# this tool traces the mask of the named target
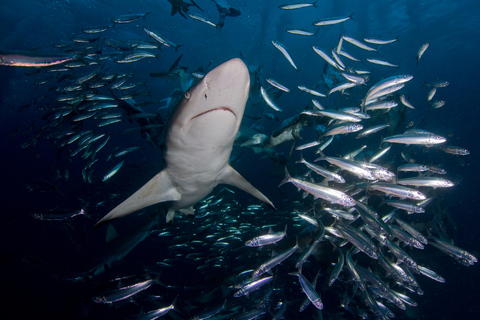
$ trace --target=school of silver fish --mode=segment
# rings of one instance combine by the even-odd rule
[[[467,156],[469,150],[450,144],[446,135],[398,119],[421,108],[441,108],[446,102],[434,100],[435,92],[448,85],[447,81],[425,82],[429,90],[423,105],[412,105],[406,98],[416,89],[408,84],[415,76],[415,69],[405,70],[379,53],[381,46],[401,46],[396,39],[357,38],[339,34],[339,44],[333,49],[322,46],[317,38],[317,29],[350,22],[352,15],[340,17],[324,17],[312,22],[313,30],[287,29],[294,36],[312,37],[311,49],[326,63],[322,79],[318,86],[289,88],[281,84],[284,79],[252,74],[251,99],[255,96],[275,113],[264,112],[260,119],[277,118],[290,106],[282,105],[280,94],[311,95],[311,105],[287,120],[272,134],[240,128],[247,135],[235,148],[250,148],[273,159],[280,155],[275,148],[289,141],[293,143],[286,165],[279,170],[285,173],[284,179],[277,177],[285,205],[276,212],[252,199],[239,201],[234,190],[221,186],[195,206],[196,216],[192,219],[180,217],[173,226],[158,226],[156,216],[130,234],[117,236],[112,226],[108,227],[107,241],[102,256],[85,273],[68,281],[90,283],[93,303],[117,306],[116,313],[130,300],[142,306],[132,319],[154,319],[167,315],[176,319],[297,319],[306,314],[312,319],[331,318],[334,313],[359,318],[390,319],[407,308],[416,308],[415,297],[425,294],[416,278],[425,277],[440,282],[448,281],[437,273],[437,264],[423,257],[423,253],[439,250],[462,265],[471,266],[477,262],[477,257],[453,244],[448,228],[448,212],[442,209],[439,197],[457,184],[455,174],[443,168],[441,158]],[[86,185],[109,184],[113,177],[119,177],[133,159],[126,156],[148,147],[160,150],[166,110],[171,109],[183,91],[207,72],[208,66],[189,73],[178,65],[181,57],[164,73],[150,75],[180,80],[181,88],[163,101],[152,101],[148,83],[131,72],[117,72],[105,66],[107,60],[119,66],[147,59],[157,62],[161,50],[172,49],[180,53],[187,45],[176,44],[173,32],[162,34],[143,25],[144,40],[117,39],[108,31],[128,27],[128,23],[148,21],[148,12],[114,17],[109,25],[85,28],[78,36],[55,46],[64,53],[51,55],[17,51],[0,52],[0,65],[30,67],[38,85],[53,87],[53,98],[50,102],[34,101],[33,105],[44,114],[42,125],[33,124],[22,133],[30,137],[21,147],[33,147],[42,139],[50,140],[61,153],[55,164],[58,179],[69,181],[71,172],[68,162],[82,158],[81,176]],[[115,266],[147,236],[166,249],[166,256],[135,268],[135,274],[117,273]],[[34,219],[53,222],[79,220],[89,209],[87,205],[77,210],[52,210],[32,213]],[[218,28],[218,24],[188,9],[194,2],[170,1],[173,12]],[[293,68],[292,73],[309,63],[292,54],[284,44],[272,38],[271,43]],[[366,52],[371,58],[362,59],[378,68],[388,68],[389,77],[379,78],[373,73],[355,68]],[[139,135],[148,144],[127,146],[112,145],[112,140],[119,135]],[[200,279],[197,285],[174,281],[182,267],[187,267]],[[279,5],[279,10],[315,10],[316,2]],[[356,99],[346,107],[327,103],[335,95]],[[417,50],[416,65],[427,58],[428,41]],[[303,129],[313,131],[317,138],[297,144]],[[41,191],[56,190],[55,184],[38,182],[31,187]],[[155,105],[156,112],[142,111],[146,105]],[[296,194],[292,185],[302,193]]]

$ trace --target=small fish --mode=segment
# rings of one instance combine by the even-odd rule
[[[445,105],[445,101],[441,100],[437,101],[434,101],[431,105],[432,110],[433,109],[437,109],[443,107]]]
[[[420,48],[417,53],[417,66],[421,58],[429,46],[430,44],[431,43],[427,42],[423,44]]]
[[[82,29],[82,32],[89,34],[92,34],[101,33],[105,31],[111,27],[113,25],[108,25],[108,26],[90,27]]]
[[[428,103],[429,101],[430,103],[436,93],[436,87],[432,88],[428,93],[427,98]]]
[[[52,210],[48,210],[35,213],[32,214],[32,217],[38,220],[47,221],[62,221],[69,220],[74,217],[77,216],[81,215],[85,215],[85,213],[84,209],[76,210],[58,210],[54,209]]]
[[[335,189],[322,186],[310,182],[304,181],[291,177],[286,168],[285,169],[285,176],[284,180],[280,183],[279,187],[288,182],[293,183],[296,187],[301,189],[313,195],[315,199],[321,198],[334,204],[338,204],[349,207],[356,205],[353,199],[343,192]]]
[[[279,42],[275,40],[271,40],[271,42],[285,57],[293,67],[297,70],[298,70],[293,60],[287,51],[284,45]]]
[[[208,20],[203,16],[199,14],[190,12],[188,12],[187,15],[193,19],[199,21],[200,21],[216,28],[217,28],[217,25],[214,23]]]
[[[400,100],[403,105],[411,109],[414,109],[415,111],[415,107],[408,101],[407,100],[403,94],[401,95],[400,96]]]
[[[299,35],[307,36],[311,36],[315,34],[316,33],[311,32],[301,29],[287,29],[286,31],[289,33]]]
[[[324,132],[323,137],[332,135],[345,134],[359,131],[363,129],[363,125],[356,123],[345,123],[330,127]]]
[[[146,13],[142,13],[130,14],[120,15],[115,17],[110,20],[113,22],[119,24],[124,24],[132,22],[138,20],[139,18],[143,18],[145,21],[146,16],[152,12],[148,12]]]
[[[384,138],[384,142],[395,143],[405,144],[410,145],[410,144],[423,145],[432,145],[444,143],[446,140],[446,138],[430,133],[406,133],[402,134],[391,136]]]
[[[103,178],[102,182],[104,182],[111,178],[112,176],[116,174],[123,165],[124,164],[124,160],[122,160],[122,161],[111,169]]]
[[[385,66],[394,67],[399,67],[399,66],[386,61],[381,60],[377,59],[366,59],[367,61],[371,63]]]
[[[282,85],[276,81],[270,78],[265,80],[267,81],[267,82],[273,86],[285,92],[291,92],[289,91],[291,90],[286,87]]]
[[[323,176],[329,180],[331,180],[340,183],[345,183],[345,181],[343,177],[336,173],[330,171],[324,168],[314,164],[307,161],[303,158],[303,155],[301,155],[301,159],[296,163],[302,163],[304,164],[311,170],[322,176]]]
[[[349,36],[343,35],[342,38],[346,41],[362,49],[369,51],[377,51],[377,49],[371,47]]]
[[[159,42],[159,43],[168,47],[172,47],[175,49],[175,53],[176,52],[178,48],[182,46],[174,43],[167,39],[165,37],[150,29],[145,27],[143,27],[143,30],[154,39]]]
[[[376,183],[372,184],[369,184],[366,189],[370,191],[377,191],[382,192],[389,196],[400,197],[398,198],[405,199],[424,200],[427,198],[425,194],[415,189],[404,187],[403,185],[399,185],[390,183]]]
[[[362,138],[377,132],[388,127],[390,127],[390,124],[382,124],[384,125],[379,125],[370,127],[363,130],[357,135],[356,139]]]
[[[338,24],[344,22],[348,20],[352,17],[353,13],[348,16],[344,17],[325,18],[327,19],[325,19],[319,20],[313,23],[313,25],[318,26],[322,26]]]
[[[382,45],[387,44],[393,43],[393,42],[397,41],[397,38],[389,40],[383,40],[371,38],[365,38],[364,41],[369,43]]]
[[[247,295],[252,292],[258,289],[272,281],[275,278],[272,276],[268,276],[263,278],[253,281],[248,284],[244,286],[234,294],[234,297],[239,297]]]
[[[268,95],[266,91],[263,87],[260,87],[261,93],[262,96],[264,100],[270,107],[276,111],[281,112],[282,112],[282,109],[279,108]]]
[[[339,69],[343,71],[339,65],[323,51],[319,48],[315,46],[312,46],[313,50],[319,55],[328,63],[334,67],[334,68]]]
[[[424,81],[424,83],[425,85],[437,88],[443,88],[448,86],[449,84],[449,82],[447,81],[440,81],[430,82]]]
[[[379,110],[390,110],[390,109],[398,106],[398,103],[395,101],[383,101],[381,102],[380,102],[368,105],[364,108],[364,111]]]
[[[455,186],[453,182],[446,179],[441,178],[437,177],[414,177],[410,178],[406,178],[397,180],[397,184],[413,186],[420,187],[444,188],[449,187],[451,187]]]
[[[325,110],[320,110],[315,113],[317,113],[323,116],[338,120],[352,122],[360,122],[361,120],[360,118],[350,113],[341,110],[329,109],[323,109]]]
[[[127,299],[150,287],[154,281],[153,279],[149,279],[141,282],[111,290],[103,293],[99,295],[93,297],[92,300],[96,303],[111,304],[123,300]]]
[[[280,264],[294,253],[298,248],[298,242],[295,246],[281,253],[274,256],[270,259],[264,263],[258,268],[254,271],[252,278],[256,278],[265,273],[270,271],[271,269]]]
[[[65,62],[77,59],[77,56],[69,54],[43,54],[34,52],[20,51],[0,51],[0,65],[5,66],[35,67],[44,67],[57,65]]]
[[[319,1],[317,0],[315,2],[311,3],[302,3],[292,4],[280,5],[279,8],[283,10],[291,10],[303,8],[310,7],[316,7],[316,3]]]
[[[327,96],[323,94],[314,90],[308,88],[304,86],[297,86],[298,88],[299,89],[303,91],[312,95],[321,97],[325,97]]]
[[[441,150],[446,153],[450,154],[459,155],[469,155],[470,153],[470,151],[464,148],[456,146],[441,146],[440,149]]]
[[[256,237],[251,240],[246,241],[244,245],[251,247],[258,247],[267,245],[275,243],[281,240],[285,237],[286,233],[286,230],[287,226],[285,226],[285,230],[281,232],[272,233],[271,228],[268,234]]]

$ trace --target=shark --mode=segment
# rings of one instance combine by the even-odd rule
[[[146,207],[167,201],[167,224],[173,220],[177,211],[187,214],[194,214],[193,206],[208,195],[219,184],[227,184],[239,188],[275,209],[272,202],[238,173],[229,163],[232,148],[242,120],[249,94],[250,78],[248,69],[241,59],[235,58],[223,63],[209,72],[198,82],[184,93],[183,97],[173,110],[167,123],[164,137],[166,149],[164,156],[166,167],[138,190],[103,217],[94,227],[97,227],[107,222],[127,215]]]

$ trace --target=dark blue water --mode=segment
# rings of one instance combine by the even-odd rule
[[[73,157],[49,135],[50,111],[56,106],[57,88],[66,86],[68,82],[58,74],[27,68],[1,66],[0,70],[1,168],[3,184],[0,263],[4,292],[2,313],[7,318],[48,317],[52,319],[124,319],[146,310],[168,305],[177,297],[178,311],[165,317],[188,320],[206,308],[215,307],[228,297],[231,313],[254,308],[262,294],[236,300],[225,289],[241,271],[254,268],[270,257],[270,249],[263,251],[244,247],[242,242],[263,232],[262,225],[273,224],[278,232],[288,223],[289,240],[277,249],[278,253],[296,243],[294,239],[314,230],[294,225],[292,209],[313,204],[310,196],[305,201],[292,185],[277,187],[283,177],[285,164],[294,173],[305,173],[304,168],[293,163],[301,156],[297,150],[289,157],[292,141],[275,148],[276,160],[237,145],[231,154],[239,159],[233,165],[243,176],[274,202],[278,209],[277,213],[264,208],[256,216],[242,215],[248,206],[259,202],[238,190],[235,194],[215,188],[215,199],[223,199],[211,209],[215,214],[206,218],[177,218],[173,226],[165,227],[162,211],[160,225],[110,271],[100,276],[89,275],[76,281],[66,278],[85,275],[97,257],[103,257],[106,227],[92,231],[92,225],[163,168],[161,150],[138,132],[125,135],[122,131],[140,127],[135,121],[97,128],[94,121],[85,122],[83,129],[94,129],[111,137],[105,148],[99,151],[90,183],[84,181],[81,172],[87,162],[79,156]],[[181,88],[178,80],[150,77],[151,72],[165,72],[181,54],[180,66],[185,67],[189,75],[200,66],[212,68],[231,58],[241,57],[251,69],[259,68],[263,86],[266,78],[273,78],[291,89],[301,84],[314,89],[321,80],[325,63],[310,47],[317,46],[328,52],[337,45],[340,36],[346,34],[356,38],[399,39],[395,43],[381,46],[378,53],[371,53],[344,43],[346,50],[364,62],[356,63],[344,58],[344,62],[358,69],[372,71],[369,86],[394,74],[411,74],[415,77],[401,91],[416,108],[405,113],[399,128],[404,130],[407,123],[446,137],[449,144],[465,147],[472,153],[464,157],[449,155],[434,149],[415,147],[408,149],[417,161],[444,167],[456,187],[432,192],[437,201],[423,216],[412,218],[415,222],[430,221],[435,211],[444,211],[447,236],[457,245],[478,257],[479,240],[478,191],[479,135],[477,98],[478,84],[479,22],[475,15],[480,8],[476,1],[319,1],[316,8],[280,10],[281,1],[227,1],[242,14],[227,18],[221,31],[201,22],[170,14],[171,6],[167,1],[24,1],[8,1],[0,4],[0,50],[35,50],[39,52],[62,52],[54,45],[69,41],[86,27],[109,25],[112,17],[124,14],[152,12],[145,18],[108,29],[104,36],[124,41],[151,40],[141,27],[152,28],[180,46],[177,50],[163,46],[158,57],[120,65],[109,58],[100,64],[103,73],[134,73],[132,81],[145,82],[140,91],[152,95],[139,97],[136,102],[155,102],[142,108],[145,113],[156,113],[161,100],[173,96],[173,91]],[[446,283],[438,283],[421,275],[417,277],[425,295],[408,294],[419,304],[404,311],[389,305],[398,319],[462,319],[478,315],[478,265],[466,267],[431,246],[422,251],[410,249],[412,256],[417,262],[434,270],[446,279]],[[172,263],[174,267],[157,267],[162,285],[156,284],[135,301],[112,306],[93,303],[92,298],[100,286],[116,276],[145,274],[145,269],[160,261]],[[264,103],[247,103],[243,124],[269,136],[287,118],[297,115],[311,103],[312,96],[296,89],[275,101],[284,111],[277,114]],[[352,284],[345,269],[340,280],[331,289],[323,285],[338,257],[329,247],[303,271],[310,280],[322,268],[321,285],[316,286],[325,302],[324,319],[358,319],[340,307],[340,299],[345,292],[350,296]],[[288,304],[285,319],[299,319],[302,315],[296,311],[304,296],[291,275],[294,262],[279,266],[277,284],[276,299]],[[352,137],[337,137],[325,153],[330,156],[344,154],[367,143],[370,154],[381,144],[379,135],[360,142]],[[68,222],[36,221],[31,215],[41,210],[86,208],[88,216],[75,217]],[[363,86],[351,90],[346,97],[334,92],[329,99],[318,98],[328,108],[356,107],[368,89]],[[120,160],[106,160],[113,151],[135,146],[142,148],[125,156],[125,164],[115,176],[102,184],[102,176]],[[214,245],[214,239],[229,235],[228,225],[239,227],[241,223],[256,225],[227,248]],[[144,222],[146,215],[156,213],[151,207],[144,215],[133,214],[114,224],[119,234],[127,234]],[[434,100],[445,100],[445,107],[432,110],[425,99],[429,89],[423,82],[446,80],[451,84],[437,90]],[[219,18],[219,11],[212,0],[197,0],[204,12],[191,5],[190,12],[200,13],[216,24]],[[353,13],[352,19],[338,25],[315,27],[311,23],[322,18],[347,16]],[[403,146],[394,145],[391,152],[381,163],[394,167],[404,163],[400,156]],[[272,38],[284,44],[298,67],[297,72],[271,43]],[[316,139],[319,133],[307,126],[296,145]],[[369,64],[365,59],[371,57],[399,64],[399,69]],[[289,34],[285,30],[292,28],[319,32],[312,37]],[[96,65],[68,71],[78,77],[94,70]],[[275,113],[279,120],[253,119],[263,112]],[[421,45],[431,42],[417,66],[416,55]],[[102,49],[96,58],[119,51],[101,44]],[[302,153],[309,160],[314,160],[313,150]],[[164,122],[169,111],[161,109],[159,114]],[[321,83],[316,89],[324,94],[328,89]],[[185,258],[189,254],[199,254],[200,260]],[[311,305],[304,316],[314,317]],[[364,257],[355,258],[368,265],[370,261]],[[180,244],[190,245],[189,249],[173,247]],[[157,235],[168,230],[172,234],[162,237]],[[231,216],[237,221],[224,221]],[[35,84],[45,79],[47,84]]]

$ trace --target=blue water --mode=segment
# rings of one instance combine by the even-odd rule
[[[215,246],[207,235],[217,232],[228,235],[228,223],[238,227],[243,222],[258,226],[239,236],[243,242],[263,232],[262,225],[273,224],[278,232],[288,223],[289,241],[275,249],[279,252],[294,244],[295,238],[315,229],[295,227],[291,214],[299,202],[312,203],[310,195],[305,201],[290,184],[277,188],[282,179],[285,165],[298,174],[305,173],[304,168],[293,163],[301,156],[297,150],[289,157],[292,141],[275,148],[281,162],[236,145],[232,154],[239,157],[233,167],[275,203],[278,214],[264,207],[255,217],[240,214],[248,206],[259,202],[238,190],[234,195],[215,188],[215,199],[224,199],[211,210],[217,213],[207,219],[178,217],[172,227],[161,225],[120,262],[111,273],[75,281],[65,280],[65,275],[82,275],[102,252],[106,229],[90,230],[99,219],[163,168],[161,151],[138,133],[123,135],[122,131],[137,127],[137,123],[125,121],[98,130],[111,137],[107,145],[99,152],[92,183],[85,182],[80,174],[87,161],[62,151],[46,133],[58,87],[67,85],[57,76],[29,68],[1,66],[0,70],[1,174],[3,183],[0,263],[4,293],[2,313],[6,319],[40,317],[55,319],[120,319],[169,304],[178,296],[178,312],[164,316],[176,319],[189,319],[203,310],[217,306],[226,298],[232,302],[231,313],[254,308],[262,293],[235,300],[223,290],[232,283],[230,278],[245,270],[254,268],[270,257],[271,249],[257,251],[236,240],[227,251]],[[170,14],[171,6],[168,1],[42,1],[8,0],[0,4],[0,51],[34,49],[39,52],[62,52],[53,45],[69,41],[87,27],[109,25],[112,17],[125,14],[151,12],[146,18],[109,28],[104,35],[119,40],[152,40],[141,28],[150,27],[181,46],[176,50],[163,46],[158,57],[121,65],[110,60],[100,65],[104,73],[134,73],[134,81],[145,82],[144,92],[151,90],[151,96],[139,97],[138,102],[155,101],[142,109],[148,113],[156,113],[162,99],[168,98],[180,85],[178,81],[151,77],[151,72],[165,72],[181,54],[180,66],[187,67],[187,74],[211,62],[210,69],[231,58],[241,57],[250,68],[260,68],[263,86],[266,78],[273,78],[291,89],[299,85],[315,88],[320,81],[326,63],[310,47],[317,46],[328,52],[337,45],[340,36],[346,34],[356,38],[399,39],[395,43],[381,46],[378,53],[369,53],[344,42],[344,47],[363,63],[344,62],[359,69],[372,71],[369,86],[394,74],[411,74],[415,77],[402,91],[417,110],[407,110],[403,125],[411,121],[416,127],[432,131],[447,138],[449,144],[461,146],[472,152],[469,156],[459,157],[420,147],[409,149],[418,161],[441,166],[447,170],[447,177],[457,183],[454,188],[436,191],[437,202],[418,221],[430,221],[437,210],[448,211],[447,234],[458,246],[479,257],[478,182],[480,178],[476,164],[480,161],[477,95],[478,87],[480,23],[476,16],[480,8],[478,1],[319,1],[316,7],[282,11],[278,7],[288,1],[227,1],[242,14],[227,18],[221,31],[199,21]],[[478,315],[478,264],[467,268],[432,247],[423,251],[411,249],[413,259],[443,275],[447,282],[442,284],[417,274],[424,296],[409,293],[419,305],[403,311],[389,304],[397,319],[465,319]],[[134,302],[111,306],[93,303],[97,286],[118,275],[144,274],[143,268],[159,261],[173,262],[176,267],[161,269],[160,279],[166,286],[156,284],[146,291],[157,298],[144,294]],[[265,104],[247,105],[243,124],[269,136],[286,119],[296,115],[311,103],[312,95],[293,89],[291,94],[283,94],[275,101],[284,111],[277,114]],[[311,280],[319,267],[323,270],[318,287],[325,304],[324,319],[359,319],[339,307],[342,292],[351,292],[348,272],[344,270],[340,281],[330,288],[323,285],[338,255],[327,251],[305,269],[305,274]],[[304,296],[294,277],[286,275],[293,270],[293,262],[279,266],[277,284],[285,291],[274,296],[287,304],[286,320],[314,316],[312,305],[303,314],[296,312]],[[380,135],[360,142],[352,137],[337,137],[325,153],[331,156],[347,153],[365,144],[374,152],[380,143]],[[75,209],[86,207],[88,217],[75,217],[69,223],[41,221],[32,218],[32,213],[52,209]],[[351,90],[347,97],[336,93],[319,101],[330,108],[356,106],[368,90],[363,86]],[[134,146],[143,147],[125,156],[125,164],[114,177],[102,184],[102,176],[120,160],[106,160],[111,151]],[[432,110],[425,99],[429,88],[423,82],[449,80],[449,86],[438,89],[434,100],[445,100],[445,107]],[[204,12],[193,6],[189,9],[216,23],[220,14],[211,0],[196,0]],[[125,234],[144,221],[144,215],[133,215],[114,223],[119,234]],[[322,18],[347,16],[353,13],[352,19],[338,25],[315,27],[311,23]],[[284,44],[298,67],[297,72],[271,43],[272,38]],[[401,146],[394,146],[394,151],[382,164],[402,165]],[[55,185],[55,190],[30,191],[26,186],[38,181],[47,181]],[[365,60],[371,56],[400,65],[398,69],[370,64]],[[296,145],[317,139],[318,133],[308,126]],[[320,31],[312,37],[289,34],[285,30],[290,28]],[[275,113],[279,121],[249,119],[263,112]],[[424,42],[431,42],[417,66],[416,53]],[[70,72],[78,77],[95,69],[89,66]],[[196,269],[212,258],[221,266]],[[200,261],[184,258],[193,252],[205,258]],[[190,244],[190,249],[171,249],[177,244]],[[105,46],[100,55],[119,51]],[[314,160],[313,151],[305,151],[305,159]],[[216,289],[213,299],[200,299]],[[321,83],[316,89],[324,93],[328,90]],[[161,238],[158,234],[166,230],[172,234]],[[35,136],[36,145],[24,147]],[[161,118],[166,120],[167,110],[160,110]],[[191,244],[194,240],[205,241],[205,245]],[[225,221],[225,216],[235,217],[235,222]],[[94,128],[94,122],[89,122],[84,128]],[[48,84],[34,84],[44,78]],[[154,214],[155,207],[146,211]]]

